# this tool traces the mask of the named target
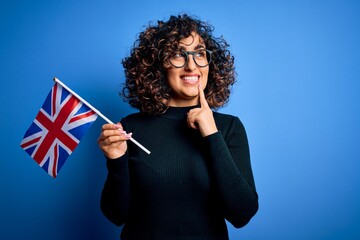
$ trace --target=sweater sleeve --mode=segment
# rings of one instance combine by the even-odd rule
[[[107,165],[108,173],[107,178],[104,185],[101,196],[101,209],[103,213],[110,221],[119,226],[123,225],[126,221],[129,210],[130,200],[130,186],[128,166],[128,155],[127,154],[117,159],[107,159]]]
[[[221,208],[224,214],[224,217],[235,227],[239,228],[245,226],[255,214],[258,209],[258,197],[255,186],[251,167],[248,142],[245,130],[238,117],[234,117],[228,127],[230,127],[222,132],[218,132],[206,137],[206,141],[209,147],[209,151],[213,172],[215,177],[220,200],[222,205]]]

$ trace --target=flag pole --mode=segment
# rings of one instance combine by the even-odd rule
[[[82,98],[68,87],[57,78],[55,76],[53,80],[59,84],[72,94],[78,98],[80,100],[87,106],[91,109],[108,123],[110,124],[114,124],[113,122],[106,117],[99,111],[85,100]],[[134,139],[131,137],[129,140],[131,141],[148,154],[152,153],[151,152],[138,142]]]

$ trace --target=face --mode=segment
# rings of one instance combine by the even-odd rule
[[[183,68],[177,68],[170,66],[167,70],[167,77],[169,85],[172,91],[171,95],[171,99],[169,105],[179,107],[189,106],[193,106],[198,104],[198,84],[201,83],[202,88],[205,89],[208,80],[209,66],[204,67],[200,67],[194,62],[193,55],[189,54],[188,61]],[[199,35],[194,33],[188,37],[183,39],[179,42],[179,46],[181,50],[188,51],[194,51],[202,49],[206,49],[206,47]]]

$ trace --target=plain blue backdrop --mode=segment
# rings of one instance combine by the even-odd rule
[[[229,225],[230,240],[241,239],[265,240],[342,239],[360,239],[360,136],[360,76],[359,72],[360,48],[360,1],[333,0],[323,1],[286,0],[260,1],[144,1],[90,0],[86,1],[54,0],[39,1],[2,0],[0,4],[0,95],[1,111],[0,212],[0,239],[109,239],[117,239],[121,229],[111,224],[100,212],[99,199],[106,173],[105,162],[96,142],[103,120],[98,119],[69,158],[56,179],[52,179],[18,146],[23,136],[41,106],[53,83],[52,78],[56,76],[115,122],[133,110],[117,96],[124,77],[121,61],[129,52],[137,34],[151,21],[165,20],[172,14],[186,12],[214,25],[216,35],[223,35],[230,44],[235,58],[238,76],[229,104],[219,111],[239,116],[246,127],[250,145],[253,170],[260,199],[260,210],[246,227],[238,230]]]

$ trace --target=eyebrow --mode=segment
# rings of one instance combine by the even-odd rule
[[[194,49],[194,50],[205,49],[206,49],[205,45],[200,43],[200,44],[197,45]],[[180,46],[180,48],[178,49],[182,50],[186,51],[186,50],[185,46]]]

